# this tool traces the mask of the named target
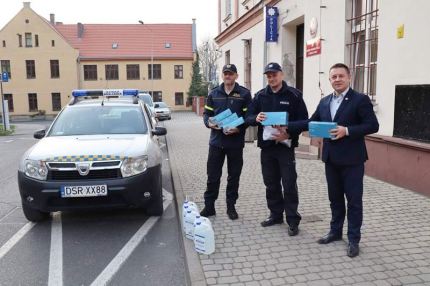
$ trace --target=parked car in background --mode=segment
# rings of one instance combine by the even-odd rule
[[[156,116],[154,107],[154,103],[152,97],[149,93],[145,92],[139,92],[138,95],[139,100],[143,101],[142,102],[148,106],[150,115],[155,126],[156,123]]]
[[[170,109],[165,102],[154,102],[154,108],[156,116],[157,119],[160,120],[168,119],[169,121],[171,118],[171,111]]]

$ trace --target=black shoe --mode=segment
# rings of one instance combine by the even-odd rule
[[[317,241],[320,244],[326,244],[330,243],[334,241],[342,240],[342,235],[340,235],[329,232],[329,233],[321,238]]]
[[[200,211],[200,215],[204,217],[208,217],[216,215],[216,212],[214,206],[205,206],[201,212]]]
[[[283,223],[283,219],[284,218],[280,217],[269,216],[267,219],[262,222],[261,221],[261,226],[264,227],[272,226],[276,224],[281,224]]]
[[[359,245],[356,243],[349,243],[347,250],[347,256],[352,258],[358,256],[359,254]]]
[[[237,217],[239,217],[234,205],[228,205],[227,208],[227,213],[228,217],[232,220],[235,220],[239,218]]]
[[[299,229],[297,225],[291,225],[293,226],[289,226],[288,229],[288,235],[291,236],[295,236],[299,233]]]

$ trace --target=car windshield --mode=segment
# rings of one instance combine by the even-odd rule
[[[151,107],[153,107],[153,103],[152,99],[150,95],[139,95],[139,97],[138,95],[139,99],[143,100],[143,102],[147,104]]]
[[[96,106],[77,106],[66,108],[59,116],[52,127],[48,136],[90,135],[103,134],[146,134],[148,130],[143,113],[139,106],[104,106],[98,105]]]
[[[156,108],[167,108],[168,106],[163,102],[156,102],[154,103],[155,107]]]

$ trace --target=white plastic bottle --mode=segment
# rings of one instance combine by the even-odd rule
[[[189,208],[186,212],[184,219],[184,229],[186,238],[193,240],[194,238],[194,225],[196,217],[200,217],[199,213],[193,208]]]
[[[200,253],[208,255],[212,254],[215,250],[215,237],[213,228],[211,223],[209,219],[205,217],[201,217],[196,219],[194,225],[194,242],[195,250]]]
[[[185,228],[185,219],[187,211],[187,210],[191,209],[195,210],[195,212],[199,213],[198,207],[197,206],[194,202],[186,200],[185,200],[182,207],[182,223],[184,235],[186,233]]]

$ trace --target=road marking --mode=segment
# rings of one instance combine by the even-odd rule
[[[128,258],[143,239],[149,232],[155,224],[159,219],[161,217],[150,217],[139,229],[113,259],[99,275],[91,284],[91,286],[107,285],[113,277],[118,271],[122,265]],[[172,202],[173,196],[163,188],[163,194],[164,200],[163,207],[164,211]]]
[[[13,248],[25,235],[27,233],[35,226],[35,223],[31,222],[29,222],[26,224],[16,233],[0,248],[0,261],[9,251],[9,250]]]
[[[48,286],[59,286],[63,285],[63,256],[62,233],[62,228],[61,213],[58,212],[53,214],[51,226],[51,235],[49,267],[49,273]]]
[[[167,147],[166,146],[166,144],[162,143],[160,143],[160,149]]]
[[[2,142],[6,143],[10,143],[14,141],[15,140],[6,140]]]

